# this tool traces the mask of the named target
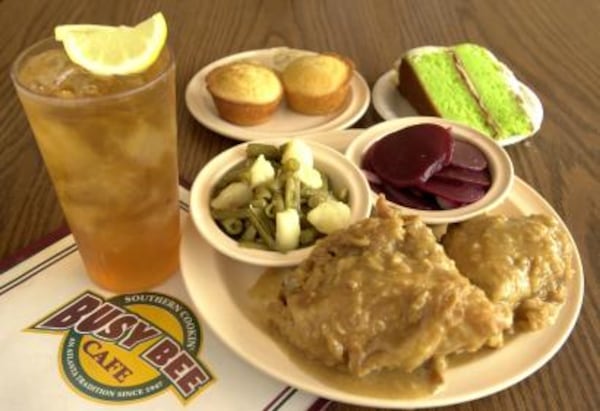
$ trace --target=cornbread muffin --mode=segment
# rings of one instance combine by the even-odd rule
[[[212,97],[220,117],[229,122],[240,125],[254,125],[266,122],[277,108],[283,96],[283,89],[279,78],[270,68],[256,63],[242,62],[237,62],[216,68],[209,73],[206,78],[207,89]]]
[[[320,115],[329,114],[341,108],[345,102],[350,90],[350,82],[353,71],[353,64],[349,60],[334,54],[320,54],[299,57],[291,62],[283,71],[282,80],[288,105],[292,110],[309,115]]]

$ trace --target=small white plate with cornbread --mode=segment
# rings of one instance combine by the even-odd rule
[[[185,96],[186,104],[191,114],[202,124],[209,129],[221,135],[243,141],[251,141],[257,139],[291,137],[315,133],[345,129],[351,126],[362,117],[370,103],[370,88],[360,73],[352,68],[346,84],[348,91],[343,103],[330,113],[322,114],[305,114],[291,109],[282,91],[279,104],[269,115],[267,120],[260,121],[256,124],[237,124],[224,116],[224,112],[218,106],[214,95],[207,85],[210,73],[214,73],[216,69],[241,63],[254,72],[241,75],[258,78],[257,83],[242,89],[241,93],[258,95],[262,98],[277,93],[270,88],[268,74],[255,70],[255,66],[261,66],[271,70],[281,80],[283,71],[290,63],[299,58],[319,54],[314,52],[283,47],[248,51],[222,58],[206,66],[194,75],[187,86]],[[235,72],[225,79],[238,84],[239,74]],[[226,103],[226,115],[237,108],[233,105]],[[255,104],[247,105],[239,112],[247,114],[247,108],[254,109]],[[262,88],[255,93],[256,86]],[[324,139],[321,143],[328,144]],[[242,122],[247,121],[242,117]]]

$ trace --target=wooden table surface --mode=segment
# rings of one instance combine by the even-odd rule
[[[561,216],[571,231],[581,254],[586,280],[584,305],[577,325],[561,351],[541,370],[511,388],[489,397],[449,408],[455,410],[591,410],[600,408],[600,283],[596,276],[600,274],[600,92],[600,2],[596,0],[517,0],[505,1],[489,0],[357,1],[339,0],[281,1],[277,0],[159,1],[0,0],[0,70],[0,260],[37,241],[64,224],[63,216],[29,127],[8,75],[9,68],[19,52],[36,41],[50,35],[55,25],[66,23],[132,24],[161,9],[169,24],[169,41],[176,54],[177,78],[180,175],[189,182],[211,157],[238,142],[213,133],[194,120],[184,104],[184,88],[195,72],[216,59],[241,51],[277,46],[286,46],[321,51],[334,51],[350,57],[371,86],[406,49],[423,45],[448,45],[469,40],[488,47],[509,65],[524,82],[532,87],[543,101],[545,116],[541,129],[533,139],[507,148],[517,174],[544,196]],[[372,107],[354,127],[366,127],[381,121]],[[350,405],[332,404],[331,411],[361,409]]]

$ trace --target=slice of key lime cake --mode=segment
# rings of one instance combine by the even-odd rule
[[[530,135],[534,128],[532,121],[526,109],[520,85],[513,73],[490,52],[481,46],[467,43],[449,47],[439,47],[429,46],[412,49],[403,56],[398,67],[399,77],[399,91],[420,114],[438,116],[466,124],[497,140],[502,140],[509,137]]]

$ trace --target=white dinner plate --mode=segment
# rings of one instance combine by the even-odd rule
[[[313,52],[281,47],[243,52],[220,59],[204,67],[192,77],[186,88],[185,97],[186,104],[190,112],[199,122],[216,133],[238,140],[247,141],[269,138],[292,137],[312,133],[334,130],[341,130],[349,127],[361,118],[370,104],[370,90],[366,81],[356,70],[350,83],[351,89],[348,101],[340,111],[329,115],[317,116],[304,115],[290,110],[284,100],[272,117],[265,123],[253,126],[240,126],[227,122],[219,117],[211,96],[206,89],[205,78],[210,71],[219,66],[241,60],[255,61],[266,65],[278,71],[282,70],[289,61],[297,56],[307,54],[314,54]]]
[[[411,105],[399,92],[397,88],[398,84],[397,71],[391,70],[379,77],[374,86],[372,95],[373,105],[377,113],[385,120],[389,120],[401,117],[405,117],[420,116],[417,112]],[[530,88],[519,81],[519,85],[522,90],[526,109],[531,117],[534,129],[531,134],[522,136],[513,136],[498,141],[499,145],[506,146],[511,145],[524,140],[532,136],[539,131],[543,118],[543,107],[539,98]]]
[[[519,334],[500,349],[491,351],[472,361],[449,368],[445,374],[446,385],[434,395],[416,399],[379,398],[348,392],[332,386],[308,373],[289,358],[285,351],[277,344],[252,316],[248,291],[264,270],[259,267],[245,265],[220,254],[208,245],[196,230],[190,218],[185,222],[181,252],[181,268],[185,284],[193,302],[203,320],[231,350],[258,369],[273,377],[299,389],[336,401],[378,408],[418,408],[442,406],[460,403],[490,395],[515,384],[533,373],[545,364],[561,347],[568,337],[576,322],[582,305],[584,279],[580,257],[573,241],[575,274],[568,284],[567,300],[554,325],[540,331]],[[521,215],[533,213],[545,213],[560,219],[548,203],[522,180],[517,178],[508,200],[497,210],[508,215]]]
[[[325,144],[334,149],[343,153],[353,140],[365,131],[365,129],[353,128],[351,129],[337,130],[315,133],[301,136],[303,140],[313,140]]]

